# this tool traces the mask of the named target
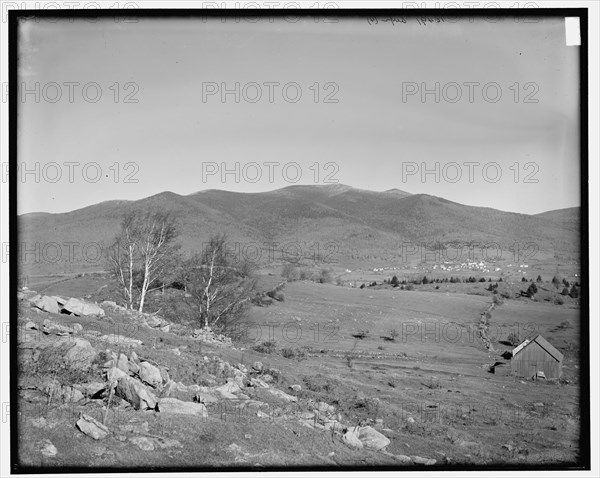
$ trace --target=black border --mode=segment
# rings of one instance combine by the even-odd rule
[[[9,79],[9,242],[11,250],[16,250],[18,242],[17,209],[17,140],[18,94],[13,85],[18,85],[18,22],[23,17],[92,19],[99,18],[198,18],[315,17],[323,18],[372,17],[436,17],[456,18],[460,17],[487,18],[510,17],[525,18],[548,17],[579,17],[581,38],[579,67],[580,83],[580,190],[581,194],[580,219],[581,282],[582,290],[580,342],[580,400],[581,424],[580,461],[572,466],[549,464],[545,466],[514,464],[431,466],[422,468],[413,466],[330,467],[320,466],[285,467],[261,467],[181,468],[169,466],[159,469],[147,467],[126,469],[120,468],[54,467],[49,468],[23,467],[18,464],[18,397],[16,385],[17,367],[16,357],[17,343],[17,333],[10,333],[10,396],[12,417],[10,434],[11,444],[11,474],[41,473],[48,474],[67,473],[194,472],[211,472],[334,471],[447,471],[572,470],[591,470],[590,398],[589,275],[589,188],[588,184],[589,166],[588,65],[589,61],[588,42],[588,8],[484,9],[405,9],[401,8],[371,9],[227,9],[167,9],[37,10],[10,10],[8,15]],[[10,309],[10,329],[16,332],[18,309],[17,288],[13,286],[18,283],[18,254],[12,254],[9,259]]]

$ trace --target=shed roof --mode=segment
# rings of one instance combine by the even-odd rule
[[[529,345],[534,342],[535,342],[557,361],[562,362],[564,357],[562,353],[559,351],[540,335],[539,334],[531,338],[526,340],[516,347],[512,352],[513,357],[519,353]]]

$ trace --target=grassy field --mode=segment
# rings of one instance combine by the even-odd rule
[[[489,283],[426,284],[409,291],[380,286],[361,289],[306,281],[289,282],[284,289],[285,300],[266,307],[252,307],[243,322],[227,329],[236,339],[232,348],[216,347],[191,338],[180,326],[167,333],[131,324],[131,318],[110,310],[103,320],[42,313],[22,304],[18,323],[49,317],[60,323],[80,322],[84,327],[99,327],[144,341],[137,353],[169,368],[170,378],[188,385],[203,381],[202,357],[216,355],[232,364],[241,363],[251,366],[256,360],[279,371],[277,388],[298,396],[297,413],[319,400],[334,406],[341,420],[351,426],[371,424],[391,440],[386,453],[351,449],[329,433],[310,429],[289,418],[224,417],[222,413],[212,410],[204,421],[167,417],[157,413],[128,411],[126,423],[149,422],[149,435],[176,438],[182,447],[144,452],[113,434],[100,443],[83,436],[74,427],[73,417],[56,416],[61,407],[43,411],[47,426],[40,429],[34,420],[40,416],[39,403],[21,400],[20,454],[24,466],[208,467],[357,467],[403,467],[395,456],[419,456],[437,460],[435,466],[575,464],[579,457],[579,357],[580,311],[575,299],[558,306],[552,299],[558,293],[549,282],[540,283],[540,298],[506,299],[492,311],[488,331],[494,350],[486,349],[476,329],[481,315],[488,309],[495,295],[485,290]],[[563,379],[559,381],[536,381],[492,374],[489,369],[510,346],[505,343],[509,333],[518,331],[521,338],[538,332],[565,354]],[[86,296],[100,302],[115,293],[105,275],[88,275],[43,284],[45,295]],[[56,458],[42,457],[36,447],[42,438],[50,439],[60,450]],[[258,285],[266,290],[282,281],[275,271],[261,273]],[[23,391],[42,379],[23,367],[18,381]],[[98,401],[77,405],[70,413],[101,413]],[[498,291],[515,293],[524,287],[520,282],[504,282]],[[86,336],[97,350],[117,349]],[[290,392],[289,385],[300,384],[301,391]]]

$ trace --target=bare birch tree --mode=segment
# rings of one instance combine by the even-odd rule
[[[186,302],[203,327],[223,326],[225,321],[236,318],[243,307],[250,299],[255,283],[249,276],[250,265],[245,261],[231,256],[227,249],[226,235],[214,235],[210,239],[204,250],[187,261],[184,266],[184,284],[189,297]]]
[[[177,232],[173,217],[168,213],[156,211],[142,214],[131,213],[124,218],[120,231],[108,251],[108,258],[109,268],[119,283],[128,307],[133,310],[137,305],[138,311],[142,312],[148,293],[164,286],[164,277],[168,275],[168,270],[175,261],[178,248],[174,243],[177,236]]]

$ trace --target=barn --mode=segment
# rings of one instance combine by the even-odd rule
[[[563,354],[554,347],[540,335],[537,335],[532,338],[524,341],[512,351],[511,368],[512,374],[521,377],[530,378],[535,376],[542,371],[547,379],[553,379],[560,378],[562,374],[562,370]]]

